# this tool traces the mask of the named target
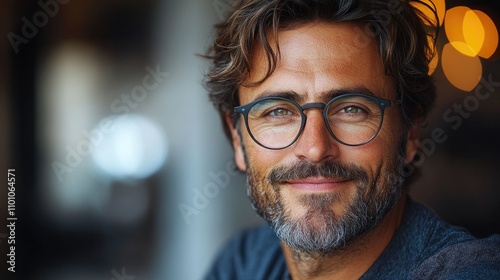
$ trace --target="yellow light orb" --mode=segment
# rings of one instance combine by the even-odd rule
[[[446,77],[451,84],[457,88],[464,91],[470,91],[474,89],[481,80],[482,70],[482,65],[478,56],[473,57],[464,55],[455,49],[455,48],[451,43],[447,43],[443,48],[441,60],[442,69]]]
[[[482,46],[477,54],[481,57],[488,59],[494,54],[498,46],[499,36],[498,31],[492,19],[485,13],[479,10],[473,10],[473,11],[480,21],[481,21],[484,33],[484,40]]]
[[[471,46],[466,42],[464,32],[464,22],[466,14],[472,10],[467,7],[463,6],[459,6],[450,9],[446,12],[445,23],[444,22],[445,32],[447,37],[453,47],[458,51],[465,55],[470,56],[476,56],[477,54]],[[473,20],[471,15],[467,20]]]
[[[485,38],[485,34],[484,30],[483,25],[480,19],[473,10],[470,10],[465,13],[463,21],[463,31],[464,41],[470,48],[472,56],[476,56],[479,52],[484,44]]]

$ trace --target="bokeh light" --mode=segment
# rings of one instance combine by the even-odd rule
[[[471,56],[479,55],[484,58],[489,58],[496,50],[498,43],[498,32],[494,23],[488,15],[481,11],[477,10],[472,10],[464,6],[458,6],[447,11],[445,21],[445,31],[448,39],[455,48],[464,55]]]
[[[491,57],[495,52],[497,48],[499,38],[498,31],[492,19],[485,13],[481,11],[477,10],[472,10],[481,22],[484,33],[484,40],[481,48],[478,52],[479,56],[487,59]]]
[[[479,82],[482,71],[482,64],[479,57],[488,59],[494,54],[497,48],[499,36],[498,31],[492,19],[484,12],[477,10],[473,10],[465,6],[457,6],[446,11],[444,22],[444,28],[449,43],[444,46],[441,56],[441,64],[446,77],[451,84],[460,89],[466,91],[472,90]]]
[[[93,149],[92,156],[97,166],[105,173],[113,177],[119,178],[144,178],[149,176],[158,170],[165,163],[167,155],[167,140],[156,124],[143,116],[132,114],[119,116],[110,117],[112,132],[104,136],[102,143]]]
[[[470,29],[463,29],[468,23],[464,22],[466,14],[472,10],[467,7],[463,6],[459,6],[448,10],[446,13],[445,22],[445,32],[448,39],[451,44],[456,50],[465,55],[470,56],[476,56],[477,54],[471,46],[466,42],[465,35]],[[471,16],[467,18],[473,21]],[[468,37],[474,37],[472,35]]]
[[[478,56],[466,56],[459,52],[451,43],[447,43],[443,48],[441,62],[444,74],[450,83],[457,88],[466,91],[471,91],[480,81],[482,73],[482,65]]]
[[[470,48],[472,52],[473,56],[476,56],[482,47],[485,38],[485,34],[483,26],[481,21],[474,11],[470,10],[465,13],[463,21],[463,32],[464,40]]]

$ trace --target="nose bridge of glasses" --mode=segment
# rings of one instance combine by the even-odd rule
[[[307,119],[306,115],[304,113],[305,110],[313,108],[321,109],[323,111],[325,107],[326,109],[326,104],[318,102],[315,102],[311,103],[307,103],[301,106],[302,114],[303,115],[305,119]],[[321,113],[323,113],[322,111]]]
[[[326,106],[326,104],[322,103],[314,102],[316,103],[307,103],[301,106],[302,111],[304,111],[311,108],[315,108],[324,109]]]
[[[305,110],[315,108],[323,110],[319,113],[324,116],[323,111],[327,105],[323,103],[318,102],[314,102],[312,103],[307,103],[301,106],[302,112],[302,114],[305,119],[304,118],[303,128],[302,128],[303,130],[307,119],[306,115],[304,113]],[[328,125],[327,120],[323,118],[324,122],[325,120],[325,125],[329,126]]]

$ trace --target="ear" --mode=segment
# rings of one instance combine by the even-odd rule
[[[240,136],[236,128],[235,128],[230,115],[230,112],[226,112],[225,116],[225,120],[231,134],[233,148],[235,156],[235,161],[238,168],[242,171],[246,171],[247,167],[246,165],[245,158],[241,141]]]
[[[405,162],[408,163],[412,162],[418,150],[420,144],[418,124],[413,124],[409,129],[407,135],[405,159]]]

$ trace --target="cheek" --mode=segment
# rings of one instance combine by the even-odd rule
[[[277,155],[281,152],[267,149],[260,146],[253,141],[250,136],[246,135],[247,136],[243,136],[244,140],[245,148],[247,159],[247,165],[257,171],[261,174],[267,175],[272,168],[276,166],[279,163],[280,157]]]
[[[384,122],[378,135],[376,139],[380,147],[384,152],[384,157],[390,159],[395,158],[401,150],[404,137],[403,132],[404,134],[403,124],[401,118],[399,114],[398,107],[393,106],[386,109],[386,114]]]
[[[361,146],[356,147],[340,146],[341,152],[342,162],[347,163],[353,163],[359,165],[369,172],[370,177],[372,178],[384,168],[389,168],[394,164],[399,152],[401,143],[401,134],[398,130],[397,124],[392,124],[384,123],[384,125],[377,136],[373,140],[366,144]],[[386,127],[391,129],[385,129]]]
[[[369,173],[369,175],[372,179],[380,169],[384,162],[385,155],[385,151],[384,142],[377,137],[370,142],[364,145],[356,147],[344,147],[341,151],[341,162],[348,164],[354,164],[359,166]]]

